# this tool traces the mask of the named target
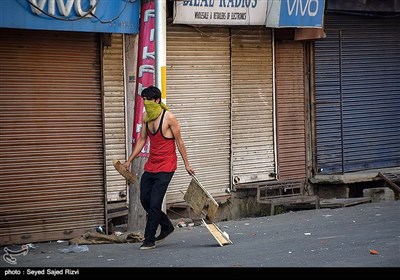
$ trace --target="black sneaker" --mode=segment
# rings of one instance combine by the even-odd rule
[[[170,235],[174,230],[174,227],[172,227],[166,230],[161,230],[160,235],[156,237],[155,242],[158,243],[164,241],[166,237]]]
[[[145,250],[152,249],[156,248],[156,246],[154,242],[144,241],[142,245],[140,246],[140,250]]]

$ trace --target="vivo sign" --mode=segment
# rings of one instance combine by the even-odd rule
[[[0,28],[10,28],[33,29],[70,31],[81,31],[105,33],[119,33],[134,34],[138,33],[140,0],[36,0],[0,0]]]
[[[44,15],[57,16],[57,14],[64,17],[76,16],[83,17],[92,17],[92,14],[96,14],[96,7],[99,0],[90,0],[90,2],[86,1],[78,0],[67,0],[65,3],[64,0],[28,0],[31,6],[31,9],[34,14],[40,15]],[[86,2],[86,11],[82,6],[82,2]],[[75,14],[71,13],[72,8],[74,8]]]
[[[300,27],[317,28],[321,28],[323,23],[324,8],[325,0],[286,0],[278,1],[272,0],[274,1],[268,1],[266,25],[268,27]]]

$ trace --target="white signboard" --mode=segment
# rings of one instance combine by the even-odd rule
[[[173,23],[179,24],[220,25],[266,25],[267,8],[268,0],[190,0],[188,1],[174,1],[174,19]]]

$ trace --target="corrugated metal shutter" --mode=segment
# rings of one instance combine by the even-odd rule
[[[272,179],[276,178],[270,175],[274,173],[275,163],[274,157],[273,116],[272,55],[271,34],[271,29],[263,28],[232,28],[232,166],[234,183],[242,183],[258,181]]]
[[[181,124],[182,136],[185,142],[191,164],[195,169],[198,178],[204,186],[214,197],[225,193],[225,189],[230,186],[230,57],[230,34],[228,28],[195,28],[184,26],[169,26],[167,30],[167,103],[172,112],[176,115]],[[181,159],[179,158],[178,169],[171,183],[167,193],[166,203],[183,202],[183,194],[186,190],[191,179],[187,173]]]
[[[95,34],[87,33],[12,30],[2,29],[0,33],[0,200],[0,244],[13,244],[44,241],[69,238],[76,236],[105,222],[105,212],[102,119],[102,105],[100,75],[99,40]]]
[[[305,98],[304,47],[302,42],[286,41],[277,41],[275,45],[276,61],[276,103],[277,129],[276,131],[277,137],[278,179],[303,179],[307,178],[306,132],[306,105]]]
[[[126,156],[126,141],[125,118],[125,102],[123,56],[123,38],[121,34],[113,34],[111,37],[111,46],[105,48],[103,58],[103,73],[104,95],[104,112],[105,134],[106,179],[107,195],[107,202],[123,201],[127,201],[127,185],[126,181],[116,170],[113,165],[113,160],[119,160],[124,163]]]
[[[340,55],[341,51],[340,46],[340,30],[325,30],[327,38],[322,41],[316,41],[315,46],[315,106],[316,128],[317,164],[317,173],[328,174],[342,171],[342,132],[341,128],[342,124],[341,111],[341,79]]]
[[[317,171],[322,174],[328,174],[363,170],[375,168],[395,167],[400,165],[400,110],[400,73],[399,69],[400,61],[400,21],[396,18],[382,18],[335,15],[326,15],[326,27],[327,39],[316,41],[315,48],[316,112],[317,138]]]

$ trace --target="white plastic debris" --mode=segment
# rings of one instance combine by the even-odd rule
[[[32,244],[33,243],[29,243],[25,245],[29,247],[27,248],[34,249],[38,247]]]
[[[230,240],[229,235],[228,233],[224,231],[225,232],[222,232],[223,235],[229,240]]]
[[[85,252],[89,251],[89,249],[87,245],[79,245],[73,244],[75,245],[71,245],[66,248],[60,249],[61,252],[65,253],[69,253],[73,252],[74,253]]]

